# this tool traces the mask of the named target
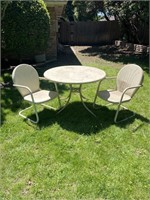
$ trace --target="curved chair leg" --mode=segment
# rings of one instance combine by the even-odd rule
[[[125,121],[133,117],[134,115],[135,117],[135,113],[133,112],[131,113],[134,113],[130,116],[121,120],[117,121],[118,115],[120,110],[120,106],[121,107],[126,110],[128,110],[128,108],[120,104],[122,103],[119,103],[118,105],[118,107],[114,118],[114,122],[117,123]],[[108,103],[106,106],[115,105],[112,103]]]
[[[98,84],[95,96],[93,104],[93,108],[96,109],[97,109],[96,106],[96,102],[98,95],[99,88],[102,81],[101,79]]]
[[[124,106],[123,107],[120,103],[118,106],[118,108],[115,115],[114,120],[115,123],[117,123],[125,121],[133,117],[134,115],[135,117],[135,113],[133,112],[131,113],[134,113],[130,116],[121,120],[117,121],[117,118],[119,113],[120,107],[125,108],[123,109],[128,110],[128,108]]]
[[[114,119],[114,122],[117,123],[117,119],[120,108],[121,102],[118,106]]]
[[[53,110],[56,111],[57,109],[53,107],[46,104],[42,104],[44,103],[40,104],[45,107]]]
[[[33,106],[30,106],[24,109],[19,112],[19,116],[23,117],[23,118],[28,120],[32,122],[33,123],[37,124],[39,122],[39,118],[35,104],[33,104],[33,105],[35,112],[36,117],[36,121],[32,120],[21,113],[24,112],[24,111],[29,109]]]

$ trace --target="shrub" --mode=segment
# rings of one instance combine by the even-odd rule
[[[5,12],[5,15],[2,21],[2,54],[8,55],[7,56],[7,57],[20,58],[18,59],[41,53],[43,53],[46,49],[49,41],[50,29],[50,17],[44,2],[42,1],[44,0],[40,0],[36,1],[34,0],[32,1],[13,1],[9,3]]]

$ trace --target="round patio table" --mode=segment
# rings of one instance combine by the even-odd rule
[[[49,80],[56,83],[67,84],[69,84],[70,87],[70,91],[67,102],[66,103],[59,111],[60,112],[67,106],[71,98],[72,93],[74,88],[73,89],[73,85],[79,85],[79,87],[77,88],[80,95],[80,98],[83,105],[94,117],[95,115],[86,105],[83,100],[84,96],[82,95],[82,91],[81,89],[83,84],[92,83],[100,81],[106,77],[106,73],[102,70],[94,67],[85,66],[75,65],[69,65],[67,66],[62,66],[56,67],[49,69],[44,72],[44,77]]]

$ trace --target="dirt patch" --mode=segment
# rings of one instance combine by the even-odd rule
[[[76,56],[83,61],[86,60],[86,62],[92,62],[93,59],[93,62],[96,58],[96,60],[101,59],[113,62],[121,62],[126,63],[130,62],[133,63],[133,61],[145,58],[148,58],[148,54],[144,54],[133,51],[126,48],[117,47],[114,45],[106,45],[104,46],[73,46],[71,47]]]

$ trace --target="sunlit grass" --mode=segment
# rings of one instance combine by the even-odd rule
[[[86,200],[127,200],[145,200],[149,199],[149,150],[150,142],[148,118],[150,113],[149,104],[149,91],[150,81],[147,72],[144,72],[144,85],[139,91],[131,103],[127,104],[130,110],[135,111],[136,115],[134,119],[118,124],[114,124],[113,119],[116,107],[105,107],[106,103],[98,98],[97,102],[101,110],[93,110],[92,105],[97,85],[98,83],[83,85],[83,93],[88,99],[88,107],[99,117],[95,118],[86,111],[80,102],[78,94],[73,94],[70,105],[62,112],[58,114],[54,111],[38,107],[40,121],[37,126],[27,122],[18,116],[18,111],[28,105],[22,101],[21,97],[15,88],[10,88],[2,89],[2,121],[0,138],[1,143],[0,148],[1,155],[0,178],[0,198],[12,200],[25,199],[47,200],[51,199],[68,200],[75,200],[79,199]],[[117,63],[117,67],[113,67],[114,63],[99,59],[99,64],[97,60],[89,63],[84,59],[82,64],[100,68],[106,71],[107,75],[114,76],[119,70],[123,63]],[[61,96],[67,96],[69,91],[67,86],[59,86]],[[2,80],[10,80],[10,74],[2,74]],[[55,100],[49,104],[58,107],[57,99]],[[44,83],[43,86],[52,88],[54,86]],[[46,68],[38,69],[42,74]],[[26,114],[34,116],[31,110]],[[101,87],[108,87],[107,83]]]

